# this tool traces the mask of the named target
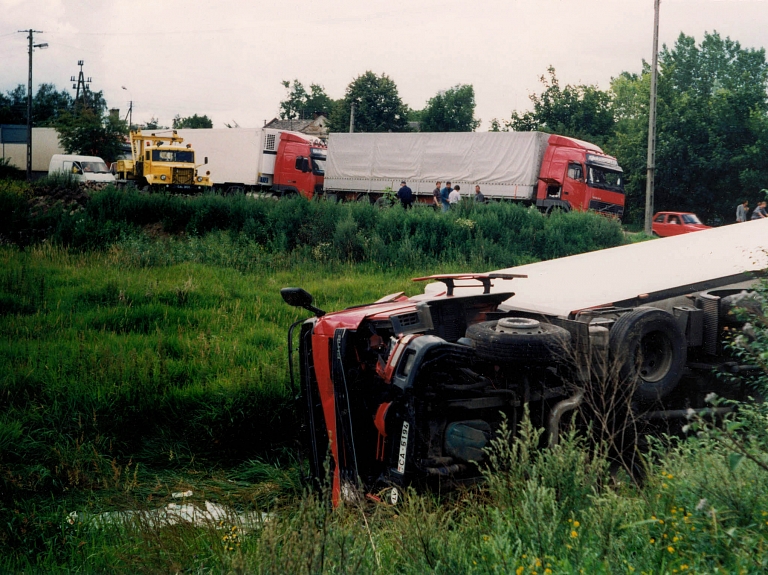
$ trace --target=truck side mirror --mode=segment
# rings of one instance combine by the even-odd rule
[[[324,316],[326,312],[312,305],[313,299],[312,295],[302,288],[285,287],[280,290],[281,295],[284,301],[291,306],[304,308],[313,313],[318,317]]]

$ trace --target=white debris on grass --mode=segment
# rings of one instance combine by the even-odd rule
[[[272,519],[273,515],[269,513],[255,511],[242,513],[236,513],[233,509],[205,500],[205,510],[194,504],[182,504],[170,503],[165,507],[153,510],[123,511],[117,511],[94,514],[80,513],[73,511],[67,517],[67,522],[71,524],[80,523],[94,527],[101,528],[112,525],[125,525],[133,523],[152,529],[183,523],[187,523],[197,526],[210,526],[221,528],[236,525],[244,531],[259,528],[266,522]]]
[[[172,498],[182,498],[191,497],[194,493],[190,490],[182,492],[173,492],[171,495]]]

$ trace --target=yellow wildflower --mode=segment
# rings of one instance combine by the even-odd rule
[[[572,530],[570,534],[571,538],[575,538],[578,537],[578,532],[574,530]]]
[[[516,575],[522,575],[523,571],[524,571],[524,567],[523,566],[519,566],[515,571]]]
[[[655,538],[650,538],[650,543],[653,544],[656,542]]]
[[[675,547],[669,546],[668,545],[667,550],[670,553],[674,553],[675,549],[673,548]]]
[[[573,524],[574,527],[577,528],[580,526],[580,522],[578,521],[574,521]]]

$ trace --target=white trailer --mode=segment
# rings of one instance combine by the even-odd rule
[[[491,273],[525,275],[526,279],[509,280],[495,279],[491,293],[515,292],[514,296],[500,306],[506,310],[541,314],[551,317],[571,319],[586,310],[611,306],[626,308],[644,305],[661,306],[701,291],[744,282],[768,267],[768,218],[665,238],[653,240],[500,270]],[[455,280],[455,286],[462,286],[461,294],[481,293],[476,281]],[[446,290],[445,284],[439,282],[428,285],[425,291],[433,296]]]
[[[459,184],[465,194],[471,194],[473,185],[480,184],[485,197],[530,200],[535,197],[542,163],[550,135],[537,132],[447,133],[366,134],[331,133],[328,142],[328,157],[325,176],[325,192],[352,192],[381,193],[387,188],[397,190],[404,179],[416,195],[431,195],[437,181]]]
[[[55,128],[32,128],[32,170],[33,176],[47,175],[51,159],[56,154],[66,154],[65,149],[60,145],[58,133]],[[1,148],[2,157],[10,159],[10,164],[15,166],[21,170],[26,170],[27,160],[27,144],[2,144]]]
[[[197,163],[201,165],[206,157],[208,162],[206,166],[199,168],[209,172],[213,185],[225,191],[235,189],[258,188],[272,188],[276,159],[282,131],[269,128],[225,128],[223,129],[176,129],[177,134],[195,150]]]

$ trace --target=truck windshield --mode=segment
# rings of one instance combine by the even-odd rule
[[[604,168],[591,165],[588,165],[588,184],[593,187],[613,191],[624,192],[623,183],[623,173],[609,170]]]
[[[194,152],[189,150],[158,150],[156,149],[152,151],[152,161],[169,162],[190,163],[194,163]]]
[[[80,163],[83,171],[83,172],[92,173],[109,173],[109,170],[104,162],[86,161]]]
[[[324,175],[326,159],[326,151],[323,149],[311,148],[311,157],[313,174],[318,175]]]

